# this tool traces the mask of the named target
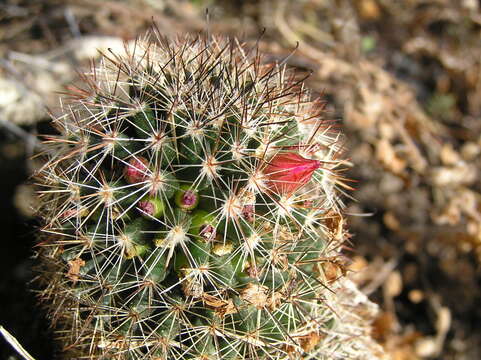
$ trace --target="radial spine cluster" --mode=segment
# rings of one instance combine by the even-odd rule
[[[338,256],[345,234],[338,195],[343,182],[340,136],[333,122],[322,119],[322,101],[312,100],[302,81],[280,64],[265,64],[257,49],[211,36],[207,39],[189,37],[168,41],[154,31],[126,47],[125,54],[105,54],[100,63],[84,76],[80,87],[70,90],[62,115],[53,120],[60,135],[47,138],[48,160],[38,173],[41,203],[39,212],[44,222],[39,244],[41,262],[42,298],[46,304],[67,358],[90,359],[161,359],[165,360],[252,359],[300,359],[321,358],[340,345],[331,343],[337,317],[329,303],[333,293],[330,287],[343,272]]]

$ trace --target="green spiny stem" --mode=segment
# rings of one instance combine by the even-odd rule
[[[216,39],[211,42],[187,39],[182,42],[155,41],[148,38],[139,41],[137,51],[101,64],[89,97],[77,99],[57,122],[59,127],[58,150],[41,170],[41,183],[45,188],[41,213],[45,221],[44,264],[53,277],[44,294],[54,305],[58,296],[68,299],[70,306],[52,305],[51,312],[60,316],[65,348],[71,348],[75,357],[90,359],[133,359],[197,360],[241,359],[248,360],[312,358],[324,345],[317,336],[306,346],[300,339],[332,329],[330,304],[324,303],[331,295],[322,280],[322,260],[336,252],[342,243],[343,227],[331,219],[339,215],[340,205],[336,195],[339,137],[321,117],[306,91],[282,67],[262,65],[258,57],[249,55],[243,47]]]

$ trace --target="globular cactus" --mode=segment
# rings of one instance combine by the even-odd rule
[[[338,256],[345,236],[337,188],[343,186],[340,136],[333,123],[322,119],[322,102],[312,99],[299,80],[282,65],[264,64],[256,49],[213,37],[207,39],[187,37],[169,42],[153,31],[126,48],[125,54],[105,54],[99,65],[83,77],[83,84],[69,92],[71,99],[63,108],[63,114],[54,120],[60,135],[48,138],[48,160],[38,173],[42,206],[39,212],[45,222],[39,244],[41,262],[42,298],[47,305],[67,359],[279,359],[344,358],[337,322],[335,295],[343,268]]]

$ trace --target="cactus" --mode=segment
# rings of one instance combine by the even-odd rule
[[[345,235],[338,192],[345,184],[340,172],[342,165],[340,136],[333,123],[322,119],[322,101],[312,100],[302,81],[282,65],[264,64],[256,48],[250,49],[234,40],[190,38],[168,41],[153,31],[126,48],[126,54],[105,54],[98,66],[84,76],[82,86],[70,91],[70,100],[54,123],[60,134],[48,138],[48,161],[38,172],[43,226],[39,242],[42,286],[41,298],[47,306],[67,359],[276,359],[345,358],[339,338],[334,294],[344,270],[339,254]]]

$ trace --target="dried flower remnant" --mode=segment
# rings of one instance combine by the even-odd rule
[[[131,184],[139,183],[143,181],[147,178],[148,174],[148,164],[149,164],[148,160],[142,157],[135,157],[130,159],[124,169],[124,176],[127,182]]]

